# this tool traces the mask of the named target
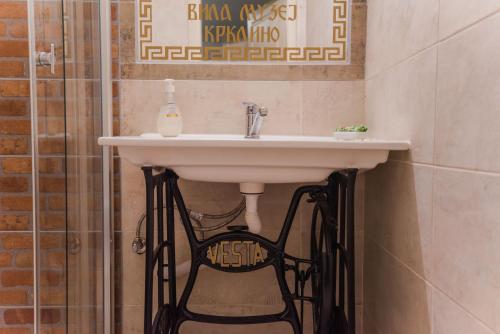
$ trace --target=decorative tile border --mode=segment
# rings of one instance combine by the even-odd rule
[[[333,42],[331,47],[261,47],[227,46],[208,47],[196,46],[179,46],[157,45],[153,44],[153,0],[136,0],[136,29],[137,33],[136,58],[137,63],[190,63],[203,61],[202,65],[209,62],[216,63],[224,62],[237,63],[244,63],[248,64],[252,62],[265,63],[272,63],[281,62],[285,64],[299,64],[303,65],[320,63],[327,64],[348,64],[350,56],[351,0],[332,0],[332,24]]]

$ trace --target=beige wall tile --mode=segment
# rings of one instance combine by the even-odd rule
[[[140,217],[145,211],[146,204],[145,201],[145,186],[144,177],[141,169],[123,159],[120,159],[121,180],[121,230],[125,232],[133,232],[136,230],[137,222]]]
[[[122,252],[121,266],[122,270],[121,280],[122,288],[122,305],[129,306],[134,306],[142,308],[144,304],[144,278],[145,256],[136,254],[132,251],[131,244],[135,236],[135,232],[123,232],[119,235],[121,236]]]
[[[444,38],[457,31],[466,27],[471,24],[500,9],[500,3],[496,0],[478,0],[474,1],[464,0],[440,0],[439,31],[439,35],[440,39]]]
[[[365,213],[365,250],[364,271],[365,333],[431,333],[435,334],[462,333],[500,333],[500,304],[498,300],[500,283],[499,255],[498,200],[500,193],[500,175],[479,171],[500,172],[499,124],[500,86],[500,47],[496,32],[500,30],[500,14],[495,14],[455,35],[437,46],[429,48],[436,40],[436,1],[401,2],[369,1],[368,22],[366,103],[366,118],[371,132],[392,137],[409,136],[412,141],[411,154],[391,154],[392,162],[367,174]],[[472,24],[500,8],[499,2],[487,1],[472,2],[440,0],[439,38],[444,38]],[[428,314],[420,319],[421,329],[409,324],[408,314],[423,314]],[[422,287],[419,297],[409,298],[412,287]],[[413,24],[419,21],[428,23],[427,27],[415,28]],[[468,169],[472,171],[438,167],[434,165]],[[398,278],[407,283],[398,285]],[[426,6],[428,14],[422,13]]]
[[[119,4],[119,14],[120,36],[120,45],[119,54],[121,63],[134,62],[135,60],[135,23],[134,25],[135,17],[135,2],[127,2],[121,1]]]
[[[431,45],[437,41],[438,27],[438,0],[401,1],[397,0],[368,0],[366,67],[366,77],[371,79],[374,75],[417,52]]]
[[[364,309],[363,311],[363,330],[362,334],[379,334],[379,332],[376,328],[371,320],[366,316],[367,313]]]
[[[250,65],[202,65],[190,64],[186,65],[178,64],[153,64],[125,63],[121,65],[121,78],[126,79],[149,80],[159,80],[168,77],[178,80],[224,80],[247,81],[274,81],[287,80],[291,81],[310,80],[349,81],[354,80],[362,80],[364,77],[364,64],[336,65]],[[123,54],[122,58],[134,56],[128,53]],[[357,59],[362,57],[358,54],[356,54]]]
[[[330,135],[336,126],[363,123],[364,113],[364,83],[360,81],[333,82],[323,81],[299,82],[263,82],[227,81],[177,81],[177,103],[180,107],[184,125],[184,133],[244,133],[245,115],[241,101],[254,101],[269,108],[269,114],[264,122],[263,134],[283,134]],[[130,135],[156,131],[156,120],[158,111],[163,102],[163,81],[147,81],[125,80],[121,84],[121,135]]]
[[[371,239],[386,249],[420,275],[427,278],[431,276],[433,251],[432,194],[433,169],[429,167],[416,166],[405,163],[390,162],[367,174],[366,211],[366,238]]]
[[[206,324],[191,322],[187,322],[181,327],[180,334],[194,334],[198,333],[209,334],[253,334],[257,333],[276,334],[290,333],[292,330],[289,324],[283,322],[272,324],[248,325],[226,325]],[[245,309],[243,308],[241,313],[245,313]]]
[[[434,290],[433,295],[433,334],[472,334],[470,333],[479,334],[495,334],[492,330],[488,328],[468,313],[461,307],[454,302],[448,297],[438,290]]]
[[[500,176],[443,169],[438,169],[435,174],[434,187],[435,250],[434,265],[434,284],[455,300],[476,317],[495,330],[500,333],[500,298],[500,265],[500,226],[498,222],[499,211],[498,198],[500,198]]]
[[[500,40],[495,32],[500,31],[500,13],[465,31],[439,46],[438,90],[437,101],[436,134],[435,158],[437,163],[441,165],[491,171],[500,171],[500,130],[500,115],[498,108],[500,101]]]
[[[303,122],[303,135],[321,135],[330,136],[336,127],[363,123],[364,119],[364,81],[336,81],[334,82],[322,81],[303,82],[302,96]]]
[[[396,154],[399,159],[409,159],[415,161],[428,163],[433,161],[434,132],[436,72],[437,53],[436,49],[432,48],[416,56],[377,76],[366,81],[366,119],[371,136],[378,138],[412,140],[411,151]]]
[[[361,305],[356,305],[356,333],[360,333],[360,334],[364,333],[363,322],[364,324],[363,313],[363,306]]]
[[[143,324],[144,326],[143,317],[144,315],[142,307],[136,306],[128,306],[121,309],[122,314],[121,315],[122,320],[121,331],[122,334],[143,334]]]
[[[302,97],[301,90],[302,86],[300,82],[278,82],[212,81],[176,81],[176,102],[180,108],[183,119],[183,133],[229,133],[244,134],[246,120],[245,111],[242,101],[252,101],[269,108],[269,114],[264,122],[262,133],[267,134],[301,134],[301,113]],[[164,102],[163,81],[147,81],[125,80],[121,82],[121,135],[139,134],[145,132],[156,132],[156,119],[160,107]]]
[[[369,313],[374,325],[378,328],[381,333],[431,334],[431,304],[432,288],[425,282],[398,261],[391,255],[368,239],[365,243],[365,276],[369,278],[365,280],[365,312]]]
[[[365,64],[366,42],[366,33],[367,11],[367,7],[366,3],[353,3],[352,8],[351,48],[351,64]]]

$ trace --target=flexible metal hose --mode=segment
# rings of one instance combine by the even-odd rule
[[[187,208],[189,216],[196,224],[193,228],[195,231],[200,232],[202,241],[204,238],[204,233],[213,231],[224,228],[238,218],[245,209],[245,200],[243,197],[239,204],[233,209],[225,213],[219,214],[211,214],[199,213]],[[146,216],[144,212],[137,222],[136,235],[132,244],[133,251],[140,255],[145,252],[145,239],[141,237],[141,228]],[[211,226],[203,226],[202,221],[207,220],[222,220],[222,221],[215,225]],[[155,206],[154,211],[158,210]],[[173,207],[177,209],[177,205]]]

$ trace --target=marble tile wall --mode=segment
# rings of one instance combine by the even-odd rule
[[[367,174],[365,199],[364,334],[407,333],[427,334],[500,333],[500,268],[500,227],[498,223],[500,190],[499,126],[500,84],[500,3],[493,1],[426,0],[422,1],[370,0],[368,4],[366,79],[366,115],[368,126],[377,137],[412,139],[412,150],[405,154],[392,154],[389,163]]]

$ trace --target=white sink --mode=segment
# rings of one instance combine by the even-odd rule
[[[173,138],[138,136],[104,137],[99,138],[99,145],[117,146],[121,157],[138,166],[157,166],[170,168],[180,177],[188,180],[218,182],[251,183],[263,184],[272,183],[318,182],[324,180],[334,171],[347,168],[370,169],[386,161],[390,150],[409,150],[409,141],[365,140],[343,141],[328,137],[296,136],[262,136],[258,139],[247,139],[240,135],[190,135],[186,134]]]

